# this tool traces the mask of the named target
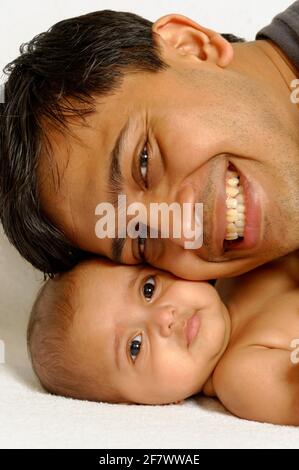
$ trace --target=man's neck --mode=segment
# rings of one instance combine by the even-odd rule
[[[234,58],[232,62],[228,67],[230,69],[248,76],[254,79],[260,80],[270,88],[275,91],[275,94],[285,100],[293,113],[296,108],[299,117],[299,105],[294,105],[290,99],[291,93],[295,90],[292,87],[292,82],[299,77],[299,72],[279,47],[270,40],[258,40],[253,42],[237,43],[233,43],[234,53]]]

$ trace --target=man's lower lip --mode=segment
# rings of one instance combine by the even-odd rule
[[[187,323],[186,330],[187,341],[188,347],[190,346],[195,339],[199,331],[201,322],[200,317],[198,313],[195,313],[188,321]]]

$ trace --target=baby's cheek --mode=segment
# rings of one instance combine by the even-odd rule
[[[195,362],[189,359],[188,361],[183,362],[177,361],[177,363],[165,368],[165,373],[163,377],[163,381],[165,388],[170,386],[174,389],[179,390],[189,390],[189,388],[193,386],[201,372]]]

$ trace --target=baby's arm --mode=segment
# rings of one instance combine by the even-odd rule
[[[213,385],[218,398],[229,411],[238,416],[245,419],[278,424],[293,425],[299,425],[299,364],[294,364],[291,360],[291,352],[286,350],[265,348],[260,346],[250,346],[231,351],[219,364],[215,371],[213,378]]]

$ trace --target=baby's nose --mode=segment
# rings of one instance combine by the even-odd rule
[[[165,307],[162,309],[157,309],[157,310],[154,315],[154,323],[157,328],[158,328],[159,332],[162,336],[167,337],[171,335],[174,329],[175,323],[175,311],[173,307]]]

